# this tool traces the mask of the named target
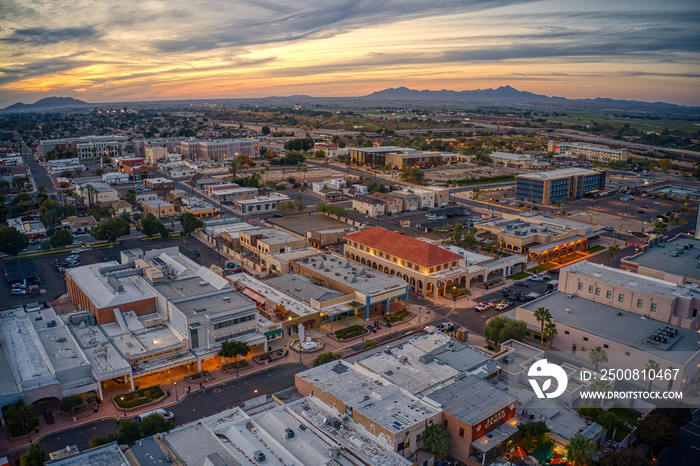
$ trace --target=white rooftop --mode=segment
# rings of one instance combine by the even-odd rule
[[[135,275],[119,278],[118,281],[123,287],[123,292],[119,293],[109,282],[107,276],[101,276],[99,269],[103,267],[120,265],[115,261],[110,261],[102,263],[91,264],[74,268],[67,269],[66,272],[71,278],[91,300],[98,309],[103,308],[123,305],[132,302],[157,297],[145,284],[141,276]]]
[[[305,316],[315,314],[320,311],[290,295],[264,282],[244,273],[228,275],[228,279],[239,288],[247,288],[241,293],[257,303],[264,303],[268,300],[278,305],[284,306],[285,309],[298,316]]]
[[[535,173],[521,174],[517,175],[517,178],[535,179],[542,180],[552,180],[566,178],[573,176],[583,176],[600,174],[596,171],[578,168],[566,168],[562,169]]]

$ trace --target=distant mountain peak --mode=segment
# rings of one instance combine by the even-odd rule
[[[82,107],[89,104],[85,102],[71,97],[61,97],[53,96],[44,98],[43,98],[32,104],[26,104],[19,102],[11,105],[1,110],[2,112],[23,111],[27,111],[48,109],[61,108]]]

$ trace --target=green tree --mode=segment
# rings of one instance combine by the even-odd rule
[[[544,341],[544,328],[545,324],[551,322],[552,320],[551,312],[547,309],[543,307],[539,307],[534,313],[534,315],[537,321],[540,322],[541,328],[540,337],[541,335],[541,349],[543,349]]]
[[[261,134],[266,136],[270,134],[271,132],[270,127],[266,125],[263,125],[261,129]]]
[[[634,432],[640,442],[646,444],[652,449],[654,453],[658,455],[662,450],[676,441],[678,432],[678,426],[674,425],[669,419],[657,413],[653,412],[646,417],[638,421],[637,426]]]
[[[130,224],[120,217],[106,219],[101,221],[98,226],[91,231],[91,235],[96,239],[100,241],[108,241],[112,243],[120,237],[129,235],[130,231]]]
[[[0,230],[0,251],[1,251],[9,255],[18,255],[29,243],[27,237],[16,229],[15,227],[2,227]]]
[[[25,404],[23,399],[20,399],[19,401],[8,406],[4,414],[4,417],[8,424],[14,425],[20,428],[24,429],[24,428],[28,422],[35,418],[36,414],[35,409],[30,405]]]
[[[580,466],[590,464],[595,453],[594,443],[589,439],[578,434],[576,434],[571,438],[569,443],[567,446],[567,459],[573,462],[574,466]]]
[[[464,232],[462,223],[458,222],[454,224],[452,232],[450,234],[452,240],[455,245],[460,246],[463,242],[463,240]]]
[[[50,239],[52,248],[62,248],[72,244],[74,240],[73,234],[67,230],[63,229],[59,229],[54,232]]]
[[[668,171],[671,169],[672,165],[671,160],[667,158],[663,158],[659,160],[659,166],[662,171]]]
[[[616,243],[610,246],[609,246],[607,250],[604,255],[604,258],[609,262],[615,258],[620,252],[620,245]]]
[[[553,322],[549,322],[544,326],[543,335],[547,340],[548,344],[548,347],[552,348],[553,344],[553,337],[558,333],[556,324]]]
[[[153,414],[141,420],[141,435],[144,437],[148,437],[156,434],[157,433],[170,431],[174,426],[173,420],[165,420],[162,415],[157,414]]]
[[[137,204],[136,193],[134,190],[130,189],[122,196],[122,199],[128,202],[134,206]]]
[[[182,233],[183,237],[187,238],[192,235],[193,232],[200,228],[204,225],[203,221],[190,212],[185,212],[177,217],[182,226]]]
[[[316,357],[313,362],[313,367],[315,367],[341,358],[341,355],[331,352],[325,352]]]
[[[600,346],[599,346],[589,351],[587,356],[589,360],[594,366],[594,371],[597,371],[598,365],[601,363],[607,363],[608,361],[607,354],[604,349]]]
[[[639,456],[632,450],[628,448],[626,448],[616,451],[608,451],[604,456],[599,466],[653,466],[655,463],[645,458]]]
[[[370,348],[379,344],[379,342],[375,340],[369,340],[365,341],[362,347],[362,349]]]
[[[521,423],[516,426],[522,437],[523,448],[528,451],[535,451],[540,449],[541,447],[550,442],[549,437],[549,429],[544,421],[538,421],[530,423]]]
[[[24,176],[14,176],[12,180],[12,184],[18,188],[24,188],[26,184],[27,178]]]
[[[290,200],[286,201],[283,201],[277,204],[276,210],[285,212],[293,210],[297,207],[296,206],[294,202]]]
[[[436,455],[437,459],[444,459],[450,451],[451,441],[449,433],[442,425],[436,424],[432,424],[425,429],[421,436],[421,441],[426,450]]]
[[[60,402],[59,407],[60,411],[69,412],[74,408],[83,405],[83,398],[79,395],[73,395],[72,396],[64,397]]]
[[[168,237],[168,231],[166,227],[161,220],[159,220],[154,214],[150,213],[143,217],[138,224],[137,229],[150,238],[154,235],[159,234],[164,237]]]
[[[647,364],[643,370],[647,379],[649,380],[648,387],[647,391],[650,391],[652,383],[655,378],[653,373],[657,373],[660,369],[660,365],[656,361],[650,360]]]
[[[20,466],[43,466],[44,462],[48,460],[48,457],[44,449],[43,444],[37,442],[30,444],[28,451],[25,455],[21,456],[20,461]]]
[[[514,339],[520,341],[524,338],[527,330],[525,323],[521,321],[510,319],[504,316],[495,316],[487,322],[485,329],[485,336],[487,341],[494,345],[500,345],[501,343],[510,339]]]
[[[661,234],[665,233],[668,229],[668,226],[664,223],[660,221],[658,221],[654,224],[653,228],[653,232],[657,234]]]
[[[417,184],[422,184],[425,175],[425,171],[418,168],[411,168],[402,170],[401,174],[401,178]]]
[[[127,445],[131,445],[143,437],[140,423],[132,420],[125,419],[119,422],[119,430],[116,435],[116,438],[119,444]]]

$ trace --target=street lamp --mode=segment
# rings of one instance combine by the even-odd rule
[[[124,415],[125,420],[127,415],[126,413],[126,409],[127,408],[123,407]],[[124,401],[124,396],[121,396],[120,399],[122,402],[122,406]]]
[[[177,382],[175,381],[173,382],[176,399],[176,402],[179,401],[177,387]]]

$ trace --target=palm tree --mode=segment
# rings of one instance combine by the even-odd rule
[[[617,256],[620,252],[620,248],[619,244],[616,243],[610,246],[609,246],[605,254],[604,253],[604,258],[609,262]]]
[[[571,439],[567,447],[567,459],[573,462],[574,466],[580,466],[590,463],[595,453],[595,449],[592,441],[589,439],[578,434],[576,434]]]
[[[449,452],[451,444],[449,433],[442,425],[436,424],[432,424],[426,428],[421,436],[421,440],[425,449],[430,452],[434,453],[438,459],[442,459],[446,457]]]
[[[551,322],[552,318],[550,311],[544,307],[540,307],[533,313],[536,319],[541,325],[541,333],[540,331],[541,339],[541,349],[543,349],[544,343],[544,329],[545,323]]]
[[[552,348],[553,344],[553,337],[558,333],[557,330],[556,324],[553,322],[548,322],[545,326],[543,331],[543,335],[547,338],[548,347]]]
[[[647,391],[650,391],[652,383],[654,379],[650,372],[656,372],[660,370],[660,366],[659,365],[656,361],[650,360],[646,366],[645,367],[643,371],[649,382]]]
[[[610,387],[610,382],[603,380],[596,380],[590,384],[589,391],[593,393],[602,393],[607,391]],[[594,404],[596,401],[599,405],[602,404],[602,398],[594,398]]]
[[[587,356],[589,360],[594,366],[594,371],[597,371],[598,365],[601,363],[608,363],[607,353],[599,346],[591,350],[590,350]]]

